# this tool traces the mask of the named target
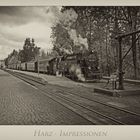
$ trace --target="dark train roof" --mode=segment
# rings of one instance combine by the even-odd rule
[[[50,61],[58,58],[62,58],[64,56],[58,56],[56,57],[52,57],[44,59],[40,59],[39,61]]]
[[[49,61],[55,58],[53,57],[49,58],[43,59],[39,59],[39,61]]]

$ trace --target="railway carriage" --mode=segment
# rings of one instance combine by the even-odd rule
[[[72,67],[77,64],[77,60],[75,55],[69,55],[65,56],[62,58],[60,63],[59,64],[59,70],[62,74],[63,75],[67,76],[68,77],[73,77],[74,79],[74,74],[71,70]]]
[[[42,59],[44,60],[39,60],[39,64],[38,62],[39,67],[39,71],[42,73],[49,73],[48,70],[49,70],[48,66],[49,68],[49,63],[50,59]]]
[[[56,75],[57,67],[57,60],[58,59],[54,58],[49,61],[48,74],[52,75]]]
[[[26,71],[27,71],[27,64],[28,63],[24,62],[22,63],[21,64],[21,70]]]
[[[19,70],[21,70],[21,62],[19,61],[16,65],[16,69]]]
[[[10,69],[14,69],[13,64],[9,64],[8,67]]]
[[[37,61],[34,62],[34,64],[35,70],[33,71],[37,72],[40,71],[38,72],[44,73],[51,74],[51,70],[52,72],[53,70],[52,66],[54,65],[50,65],[50,61],[51,62],[53,58],[49,58],[51,59],[44,59]],[[52,62],[51,64],[53,64]]]
[[[60,70],[59,67],[61,60],[63,56],[57,56],[59,57],[55,57],[49,60],[48,65],[48,74],[55,75],[59,74]]]
[[[34,72],[35,70],[35,62],[33,61],[28,62],[26,63],[27,67],[27,71],[31,71]]]
[[[11,64],[10,65],[10,69],[16,69],[17,68],[17,64],[15,63]]]

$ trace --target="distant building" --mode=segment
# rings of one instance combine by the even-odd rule
[[[4,60],[0,60],[0,68],[5,68],[5,61]]]

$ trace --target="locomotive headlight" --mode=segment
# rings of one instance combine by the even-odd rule
[[[91,69],[90,65],[88,68],[89,69]]]

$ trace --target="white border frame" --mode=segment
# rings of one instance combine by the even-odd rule
[[[72,126],[64,125],[66,126],[61,125],[57,126],[56,125],[50,126],[51,125],[45,126],[33,125],[27,126],[29,125],[17,125],[19,126],[13,125],[9,125],[3,126],[5,125],[0,125],[0,139],[3,140],[12,140],[10,139],[17,140],[60,140],[64,139],[69,140],[86,140],[84,139],[93,140],[132,140],[132,139],[136,140],[140,140],[140,127],[139,125],[135,125],[127,126],[129,125],[121,126],[112,126],[114,125],[106,126],[101,125],[95,126],[90,126],[86,125],[78,126],[74,125]],[[58,6],[62,5],[69,6],[67,5],[76,6],[140,6],[140,0],[23,0],[0,0],[0,6]],[[64,130],[73,131],[89,131],[87,132],[93,131],[97,132],[98,131],[102,131],[107,132],[107,136],[72,136],[66,136],[64,137],[60,136],[60,134],[61,130],[66,131]],[[54,134],[51,136],[34,136],[34,134],[36,130],[40,130],[43,132],[48,132],[53,131]]]

